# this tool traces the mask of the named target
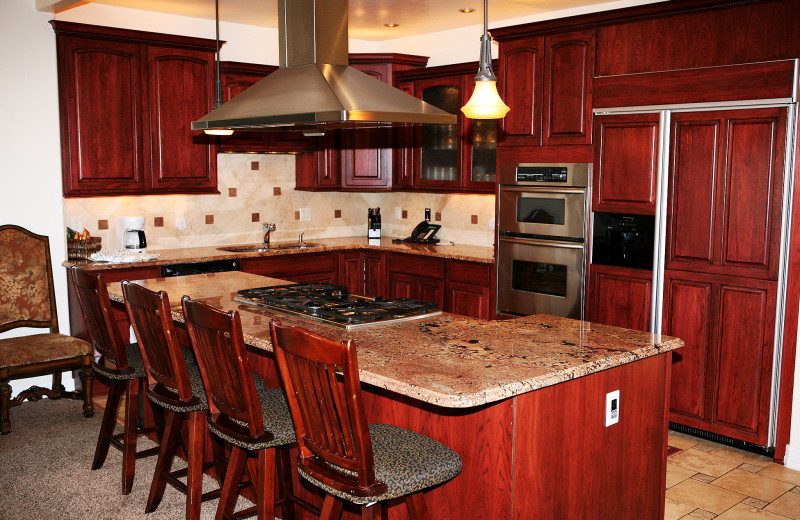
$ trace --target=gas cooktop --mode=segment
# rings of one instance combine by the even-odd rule
[[[317,320],[343,327],[349,330],[355,328],[388,324],[434,316],[442,313],[435,304],[407,298],[387,299],[371,298],[349,294],[347,287],[332,284],[302,283],[240,290],[234,301],[242,303],[270,308],[304,316]]]

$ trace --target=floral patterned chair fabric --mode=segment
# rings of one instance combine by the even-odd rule
[[[42,397],[57,398],[67,394],[61,384],[61,371],[79,369],[84,391],[71,396],[84,399],[83,412],[86,417],[94,415],[91,394],[93,373],[91,369],[91,346],[83,340],[59,333],[48,238],[14,225],[0,226],[0,333],[21,327],[50,328],[49,333],[0,339],[0,433],[6,434],[11,432],[10,417],[10,407],[21,404],[26,399],[34,401]],[[51,390],[34,386],[12,399],[10,379],[53,374],[53,384]]]

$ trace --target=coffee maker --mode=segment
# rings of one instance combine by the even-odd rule
[[[368,215],[368,238],[370,241],[375,240],[380,240],[381,234],[381,221],[380,208],[369,208]]]
[[[117,217],[117,228],[120,239],[120,248],[131,252],[140,253],[144,253],[147,246],[146,238],[144,230],[145,224],[145,217]]]

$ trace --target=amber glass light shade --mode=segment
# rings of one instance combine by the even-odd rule
[[[486,80],[482,81],[476,81],[473,93],[466,105],[461,108],[466,117],[472,119],[499,119],[504,117],[510,108],[502,101],[497,90],[496,81]]]

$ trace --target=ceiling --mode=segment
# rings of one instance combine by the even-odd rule
[[[349,0],[349,34],[351,38],[378,41],[417,35],[483,23],[483,0]],[[606,3],[610,0],[489,0],[489,25],[496,21],[503,21],[555,11]],[[220,21],[277,28],[277,0],[219,0]],[[79,3],[95,3],[192,17],[214,19],[214,0],[85,0]],[[468,14],[460,13],[459,8],[474,8],[475,12]],[[384,27],[384,23],[398,23],[400,27],[390,28]],[[648,3],[655,0],[643,0],[637,3]]]

